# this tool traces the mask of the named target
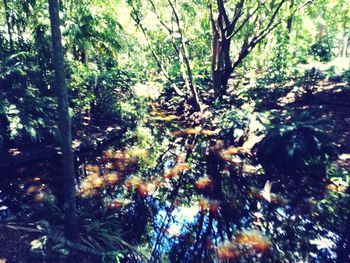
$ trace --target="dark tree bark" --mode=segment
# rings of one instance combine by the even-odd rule
[[[289,35],[292,31],[293,21],[293,14],[288,18],[287,23],[287,28]],[[294,0],[291,0],[290,4],[290,8],[291,10],[294,6]]]
[[[59,11],[59,5],[58,0],[49,0],[49,7],[51,27],[53,51],[53,60],[55,72],[55,83],[57,95],[59,120],[60,120],[61,141],[63,168],[63,184],[65,203],[65,233],[67,238],[74,239],[77,232],[76,190],[76,185],[73,156],[71,130],[71,123],[69,115],[68,100],[67,90],[65,84],[65,79],[64,60],[63,51],[60,28]]]
[[[0,124],[1,122],[0,129],[0,155],[8,153],[7,152],[7,151],[9,144],[9,130],[10,124],[7,118],[6,114],[2,113],[0,113]],[[1,136],[2,134],[2,138]]]

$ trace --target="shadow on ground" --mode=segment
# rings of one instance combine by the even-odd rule
[[[312,93],[305,93],[305,92],[298,96],[292,101],[284,103],[286,107],[298,113],[304,112],[308,112],[310,116],[315,119],[325,118],[333,122],[334,128],[332,132],[334,137],[335,142],[338,147],[339,153],[341,158],[337,161],[344,168],[350,169],[350,86],[344,84],[344,83],[339,84],[327,82],[329,83],[321,83],[313,89]]]

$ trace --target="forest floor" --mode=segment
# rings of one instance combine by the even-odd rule
[[[307,111],[314,119],[320,119],[322,118],[331,121],[333,125],[332,136],[337,147],[339,155],[338,160],[335,162],[341,167],[350,170],[350,87],[344,83],[340,83],[325,81],[321,81],[313,88],[312,95],[302,94],[301,96],[292,92],[280,100],[281,106],[293,109],[293,110],[301,112]]]
[[[120,129],[119,124],[114,121],[96,124],[92,122],[90,118],[86,116],[79,116],[73,127],[73,139],[72,143],[74,154],[88,153],[102,147],[111,141],[122,136],[123,131]],[[13,168],[18,169],[19,167],[27,165],[29,163],[53,160],[57,158],[61,154],[61,150],[57,143],[40,143],[36,144],[29,144],[19,147],[12,147],[8,149],[8,151],[0,155],[0,176],[6,176],[5,172],[9,172],[8,168]]]
[[[280,98],[278,104],[283,108],[301,112],[308,111],[313,118],[318,119],[325,118],[334,122],[334,128],[332,132],[334,136],[334,141],[338,148],[340,156],[336,162],[340,167],[350,170],[350,87],[343,83],[339,83],[324,81],[320,81],[314,88],[311,96],[297,90],[293,90],[286,95]],[[0,227],[0,263],[5,262],[48,262],[46,261],[28,261],[27,256],[30,245],[30,241],[38,237],[36,234]],[[77,255],[75,262],[92,262],[87,255]],[[49,262],[68,262],[68,261],[57,260]]]
[[[88,255],[81,253],[75,251],[71,258],[71,259],[54,260],[50,260],[32,259],[28,257],[29,251],[31,246],[31,242],[36,239],[40,236],[39,234],[30,232],[13,229],[7,228],[9,227],[0,226],[0,263],[44,263],[48,262],[53,263],[66,263],[70,262],[83,263],[88,263],[97,262]]]
[[[12,230],[5,227],[0,226],[0,263],[17,263],[26,262],[27,253],[30,247],[30,243],[35,237],[29,233]]]

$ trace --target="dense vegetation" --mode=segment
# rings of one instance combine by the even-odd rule
[[[66,0],[3,0],[0,4],[0,221],[2,227],[30,233],[39,232],[39,236],[30,234],[31,242],[0,234],[0,242],[12,239],[14,255],[0,250],[0,257],[11,262],[23,262],[34,257],[38,260],[74,260],[78,262],[350,262],[350,177],[349,110],[350,88],[349,29],[350,7],[348,0],[239,0],[235,1],[131,0]],[[27,255],[15,250],[18,243],[29,249]],[[53,238],[52,234],[65,228],[65,237]]]

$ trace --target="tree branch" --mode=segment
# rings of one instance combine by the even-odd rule
[[[229,24],[230,23],[229,20],[224,4],[223,0],[217,0],[217,3],[219,11],[219,17],[221,14],[224,20],[225,24],[226,28]]]
[[[236,4],[235,9],[234,16],[232,22],[228,24],[225,30],[228,33],[224,35],[226,36],[231,34],[235,28],[239,19],[242,15],[242,8],[244,4],[244,0],[241,0]]]
[[[184,55],[183,55],[181,50],[177,45],[176,41],[174,37],[173,30],[168,27],[159,14],[153,1],[151,0],[149,0],[153,10],[162,26],[167,30],[170,37],[172,41],[172,44],[178,56],[180,64],[180,69],[183,80],[184,79],[187,90],[188,91],[190,91],[190,85],[187,77],[186,72],[184,65]]]
[[[247,15],[245,19],[236,30],[232,31],[232,32],[228,37],[227,35],[227,39],[230,39],[234,37],[244,26],[257,12],[266,2],[265,0],[263,3],[259,3],[257,7],[251,14],[249,12]],[[234,26],[234,30],[235,28],[237,26]]]
[[[260,42],[273,30],[279,25],[281,21],[279,21],[274,24],[275,19],[279,11],[282,7],[286,0],[281,0],[277,6],[268,23],[262,31],[254,36],[249,43],[243,43],[241,50],[237,59],[234,63],[232,67],[233,69],[237,67],[241,62],[251,51],[256,45]]]
[[[167,0],[172,10],[179,32],[181,44],[181,48],[183,52],[183,57],[187,71],[189,86],[192,94],[191,94],[194,101],[196,110],[202,111],[201,110],[201,104],[199,100],[198,93],[196,87],[194,86],[192,68],[191,69],[189,54],[185,41],[182,28],[181,26],[179,14],[176,8],[172,2],[171,0]]]

